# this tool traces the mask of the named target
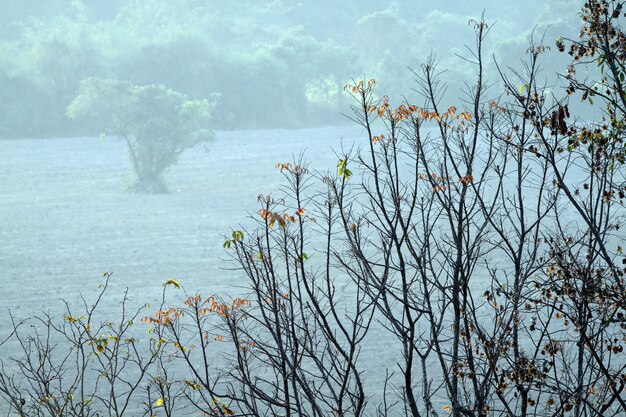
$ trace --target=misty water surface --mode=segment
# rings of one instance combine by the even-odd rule
[[[90,293],[96,290],[104,272],[114,272],[112,288],[118,290],[127,287],[136,303],[153,302],[160,296],[161,283],[170,278],[179,279],[189,292],[225,293],[242,284],[240,274],[227,269],[226,252],[222,246],[224,236],[243,225],[250,225],[249,214],[258,210],[257,194],[281,195],[282,176],[274,166],[279,162],[294,161],[305,149],[305,159],[311,161],[311,168],[323,170],[335,167],[337,158],[332,149],[341,150],[342,143],[347,147],[360,139],[359,131],[353,128],[330,128],[293,131],[219,132],[215,140],[185,152],[179,162],[165,176],[171,193],[151,195],[126,192],[130,178],[124,143],[114,139],[85,138],[42,140],[0,140],[0,152],[6,160],[0,169],[1,185],[0,215],[4,220],[1,230],[0,262],[3,266],[3,290],[0,296],[4,316],[9,308],[18,316],[28,316],[37,311],[58,306],[60,299],[77,300],[80,292]],[[0,324],[0,336],[7,333],[8,327]]]

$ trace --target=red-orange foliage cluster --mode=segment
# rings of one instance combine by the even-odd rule
[[[371,105],[366,107],[367,113],[376,113],[379,117],[387,119],[394,122],[399,122],[410,119],[414,116],[418,119],[429,121],[435,120],[439,123],[445,123],[449,120],[461,120],[461,125],[465,125],[465,121],[470,122],[472,119],[471,113],[467,112],[456,113],[457,108],[454,106],[449,107],[445,113],[439,113],[435,111],[429,111],[415,105],[405,104],[400,104],[396,109],[390,109],[390,105],[386,96],[382,100],[381,104],[377,105]],[[383,134],[377,138],[384,139]]]
[[[473,176],[469,174],[459,178],[458,182],[465,185],[468,185],[473,182]]]
[[[171,307],[167,309],[155,312],[154,317],[144,317],[140,322],[147,323],[155,323],[159,325],[165,325],[163,326],[171,325],[180,318],[182,314],[182,310]]]
[[[213,296],[204,299],[199,295],[188,297],[183,303],[191,309],[196,317],[200,317],[214,313],[221,317],[226,318],[233,312],[251,304],[249,300],[240,298],[236,298],[229,304],[219,301]],[[164,310],[160,310],[155,313],[153,317],[144,317],[141,321],[145,323],[154,323],[160,325],[172,325],[176,321],[180,319],[183,314],[183,310],[171,307]]]
[[[287,171],[296,174],[302,174],[307,172],[306,169],[302,165],[298,164],[292,164],[288,162],[286,163],[278,163],[274,166],[281,171],[279,172]]]
[[[288,222],[295,223],[296,219],[294,215],[290,215],[286,213],[281,214],[264,209],[260,209],[258,212],[262,219],[266,220],[270,228],[273,228],[276,222],[282,227],[285,228]],[[305,209],[301,208],[294,214],[300,217],[304,214],[304,210]]]

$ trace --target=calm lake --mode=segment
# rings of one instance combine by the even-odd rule
[[[164,177],[171,191],[167,194],[144,195],[125,192],[132,180],[124,143],[112,138],[86,138],[0,141],[0,219],[0,283],[0,314],[6,318],[9,309],[18,317],[27,317],[36,312],[62,306],[59,300],[77,301],[80,293],[88,294],[97,291],[104,272],[113,272],[112,289],[115,294],[128,286],[130,297],[140,303],[157,301],[162,290],[161,283],[170,278],[178,279],[189,293],[199,291],[203,294],[224,293],[242,284],[240,272],[230,270],[223,244],[223,236],[242,225],[251,224],[248,215],[258,209],[257,194],[279,195],[283,177],[275,167],[276,163],[293,161],[303,150],[313,169],[334,169],[338,159],[333,149],[338,151],[364,139],[359,130],[350,127],[296,130],[218,132],[214,141],[186,151]],[[0,340],[9,330],[5,321],[0,321]]]
[[[318,129],[218,132],[214,141],[186,151],[164,177],[171,193],[151,195],[126,192],[132,181],[124,142],[111,138],[84,138],[37,140],[0,140],[0,261],[0,343],[10,332],[9,312],[19,320],[45,311],[62,320],[65,299],[72,306],[80,306],[82,293],[90,304],[97,293],[105,272],[113,273],[104,308],[115,318],[124,289],[128,288],[129,306],[138,307],[148,303],[155,305],[160,300],[165,280],[175,279],[183,285],[186,294],[218,295],[238,295],[246,284],[245,278],[223,248],[224,237],[234,230],[253,226],[250,215],[258,210],[258,194],[282,196],[283,176],[274,165],[297,159],[303,152],[311,170],[335,171],[341,150],[367,145],[367,136],[359,129],[352,127]],[[367,364],[366,379],[373,393],[381,394],[385,365],[393,368],[400,352],[394,337],[381,337],[381,329],[372,333],[361,354],[361,362]],[[488,280],[477,277],[480,295]],[[0,360],[7,353],[6,344],[0,351]],[[181,292],[177,305],[181,304],[186,296]]]
[[[81,294],[90,303],[94,301],[105,272],[113,272],[103,311],[111,311],[111,319],[116,318],[124,291],[128,288],[129,306],[135,308],[149,303],[155,306],[161,298],[164,282],[171,278],[179,280],[187,294],[230,295],[240,293],[246,281],[223,247],[224,237],[234,229],[253,225],[250,215],[258,210],[257,195],[262,194],[280,195],[284,177],[274,165],[295,160],[303,153],[312,170],[335,171],[339,152],[367,142],[366,136],[358,128],[347,127],[295,130],[217,132],[215,140],[184,152],[179,162],[164,175],[171,193],[151,195],[126,192],[132,180],[124,142],[111,138],[90,138],[15,140],[0,141],[0,281],[0,342],[6,338],[12,329],[8,314],[21,319],[45,312],[62,321],[66,301],[77,309],[81,307]],[[365,359],[380,358],[380,352],[388,351],[392,338],[377,338],[367,345]],[[0,359],[6,359],[10,351],[19,356],[9,343],[0,349]],[[372,377],[381,384],[379,369]],[[185,295],[180,293],[177,305],[182,305]],[[0,404],[1,413],[8,404]]]

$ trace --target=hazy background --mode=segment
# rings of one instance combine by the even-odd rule
[[[365,77],[378,79],[377,94],[388,94],[395,103],[404,97],[420,105],[411,68],[418,70],[432,52],[436,54],[449,90],[444,102],[462,107],[457,97],[476,69],[455,54],[468,55],[465,45],[474,46],[474,33],[467,20],[479,18],[483,10],[492,30],[486,44],[487,72],[494,84],[488,95],[500,96],[492,55],[504,66],[520,67],[532,32],[551,46],[558,36],[577,36],[579,0],[527,1],[521,4],[497,0],[457,0],[439,3],[421,1],[319,0],[306,2],[250,0],[231,2],[212,0],[0,0],[0,178],[0,307],[26,317],[42,309],[62,307],[58,299],[76,300],[80,292],[93,293],[105,271],[114,272],[116,289],[127,287],[138,304],[158,299],[163,281],[174,276],[191,292],[231,292],[242,283],[240,274],[224,261],[223,236],[243,224],[250,224],[247,215],[257,210],[256,195],[279,192],[281,177],[273,165],[291,160],[304,149],[313,169],[334,169],[337,158],[331,149],[362,143],[362,133],[339,113],[347,112],[350,100],[343,91],[344,83]],[[71,120],[65,110],[78,93],[80,82],[89,77],[123,80],[139,85],[160,84],[196,99],[221,97],[212,121],[216,139],[185,151],[164,176],[170,193],[152,195],[127,192],[133,180],[124,142],[100,135],[102,128],[83,119]],[[549,80],[564,69],[569,57],[553,50],[545,56],[543,75]],[[9,330],[0,320],[0,338]]]
[[[351,79],[376,78],[379,84],[378,93],[398,98],[402,95],[412,99],[413,75],[407,68],[418,69],[431,52],[435,53],[450,85],[451,101],[456,100],[457,92],[474,69],[454,54],[467,55],[464,44],[473,45],[473,32],[467,22],[471,18],[477,19],[484,10],[487,21],[494,24],[485,55],[490,63],[493,52],[504,65],[517,65],[524,53],[531,30],[541,37],[546,29],[546,44],[553,46],[557,35],[576,35],[579,0],[532,0],[521,3],[496,0],[455,0],[446,2],[349,0],[284,1],[280,0],[240,0],[235,3],[213,0],[1,0],[0,8],[0,138],[44,138],[99,134],[85,122],[71,121],[65,115],[66,108],[76,95],[80,81],[87,77],[121,79],[140,85],[157,83],[195,98],[204,98],[216,93],[221,95],[221,106],[215,121],[215,129],[247,129],[292,128],[345,124],[346,120],[338,114],[347,109],[347,102],[341,88]],[[555,53],[546,64],[547,74],[563,70],[564,54]]]
[[[158,302],[165,279],[176,278],[191,293],[234,293],[243,285],[242,274],[232,269],[222,245],[229,231],[252,224],[248,214],[257,211],[257,194],[280,194],[281,176],[274,164],[289,161],[304,149],[313,169],[335,169],[337,149],[365,144],[362,132],[343,116],[351,102],[342,87],[353,79],[376,78],[378,95],[388,94],[395,104],[404,98],[420,106],[414,73],[432,52],[437,56],[443,79],[449,84],[444,105],[463,105],[458,98],[466,82],[471,82],[476,68],[456,55],[468,56],[465,45],[474,46],[474,32],[467,20],[478,19],[483,11],[492,31],[485,45],[486,72],[493,84],[487,95],[495,99],[501,92],[493,63],[494,54],[502,65],[519,68],[532,33],[551,47],[558,36],[575,37],[580,26],[577,16],[580,0],[530,0],[523,3],[498,0],[452,0],[448,2],[348,0],[237,0],[0,0],[0,342],[10,332],[7,309],[20,318],[45,310],[60,318],[63,298],[76,305],[80,292],[92,301],[105,272],[114,272],[109,300],[116,314],[123,289],[128,287],[132,306]],[[127,191],[133,180],[125,142],[100,135],[103,129],[83,119],[68,119],[66,109],[78,94],[80,82],[90,76],[125,81],[138,85],[159,84],[195,99],[220,98],[212,123],[216,139],[186,150],[164,176],[170,193],[149,195]],[[569,57],[553,49],[545,56],[543,76],[553,85],[556,72],[564,72]],[[367,347],[366,358],[379,359],[389,339],[376,337]],[[315,263],[314,248],[307,251]]]

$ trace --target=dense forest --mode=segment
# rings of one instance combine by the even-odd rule
[[[501,2],[458,2],[452,10],[408,6],[411,2],[342,1],[290,2],[272,0],[239,2],[237,7],[215,0],[183,0],[174,2],[161,0],[82,0],[64,1],[6,0],[0,6],[0,137],[52,137],[101,134],[89,122],[68,120],[65,110],[77,94],[81,80],[90,77],[120,80],[138,85],[159,84],[198,100],[219,95],[220,99],[213,123],[216,129],[282,128],[328,125],[347,122],[340,114],[348,105],[342,88],[346,83],[366,77],[381,79],[381,88],[391,95],[410,94],[415,76],[408,68],[416,69],[430,52],[446,51],[440,58],[454,89],[461,87],[472,69],[455,56],[463,53],[468,16],[479,17],[483,7],[490,16],[502,16],[487,47],[496,51],[501,59],[513,57],[537,22],[536,30],[562,34],[570,33],[575,21],[569,13],[567,23],[560,11],[578,8],[570,1],[556,0],[529,7],[524,15],[516,15]]]

